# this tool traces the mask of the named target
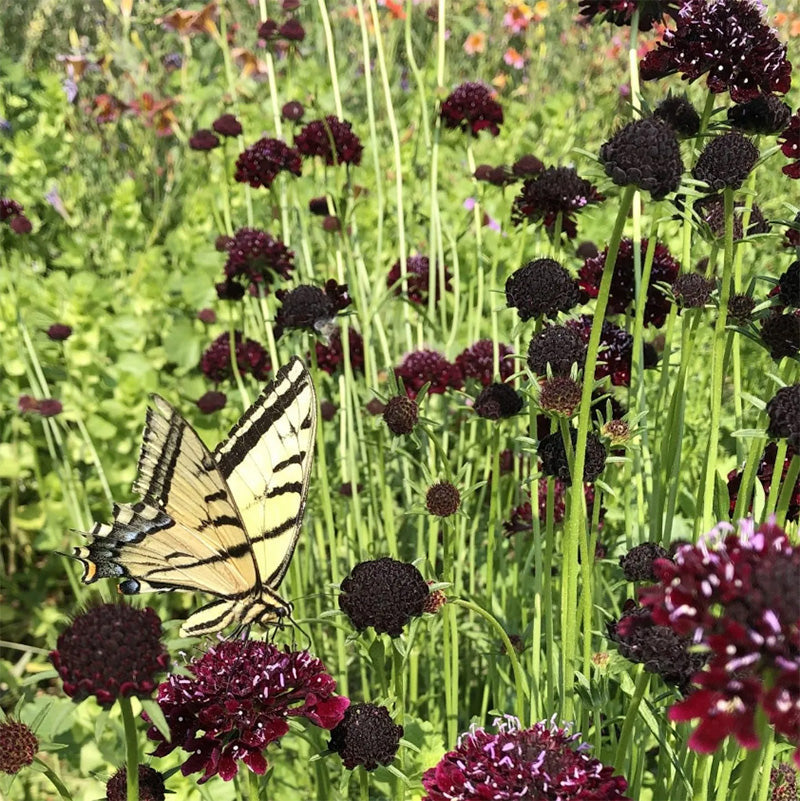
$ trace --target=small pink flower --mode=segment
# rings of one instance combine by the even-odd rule
[[[473,55],[485,52],[486,44],[486,34],[481,31],[474,31],[467,36],[463,46],[464,51],[469,55]]]
[[[504,54],[503,59],[505,63],[515,69],[520,70],[524,68],[524,58],[515,48],[509,47]]]

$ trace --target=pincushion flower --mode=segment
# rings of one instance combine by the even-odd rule
[[[271,362],[265,349],[257,342],[248,338],[244,339],[241,331],[236,331],[234,335],[236,359],[238,368],[241,375],[250,374],[259,381],[264,380],[271,369]],[[202,355],[200,363],[200,369],[209,379],[218,384],[222,381],[233,377],[230,348],[230,334],[226,332],[215,339]]]
[[[765,448],[757,467],[756,480],[761,484],[765,497],[769,495],[772,480],[775,473],[777,454],[777,446],[776,442],[769,442]],[[730,514],[733,515],[738,497],[744,471],[734,469],[727,474],[727,485],[730,502]],[[792,490],[786,515],[787,522],[800,520],[800,477],[798,477]],[[783,465],[779,472],[779,480],[783,482],[789,469],[795,450],[789,445],[787,449]],[[752,512],[752,496],[750,504],[743,512],[748,513]]]
[[[32,764],[39,749],[39,743],[38,739],[30,727],[20,721],[12,720],[6,720],[0,723],[0,772],[13,775],[19,772],[22,768]]]
[[[685,0],[579,0],[580,14],[584,19],[589,20],[602,15],[602,20],[618,26],[631,26],[633,13],[638,7],[639,13],[638,30],[642,32],[647,31],[659,23],[664,23],[666,17],[676,18]]]
[[[395,724],[386,707],[368,703],[352,704],[346,711],[343,719],[331,733],[329,749],[339,754],[345,767],[350,771],[360,765],[367,771],[375,770],[381,765],[389,765],[394,759],[404,732],[403,727]]]
[[[721,523],[694,545],[679,546],[673,561],[657,560],[653,567],[660,584],[640,589],[640,603],[651,611],[655,624],[669,627],[680,636],[687,636],[708,654],[708,667],[692,676],[694,687],[687,698],[670,709],[669,718],[674,721],[701,720],[689,740],[689,748],[702,753],[713,753],[728,735],[734,735],[741,746],[752,750],[760,745],[755,729],[756,708],[761,707],[768,721],[797,748],[800,744],[800,600],[796,581],[800,568],[800,549],[791,544],[786,534],[772,519],[756,529],[753,520],[741,520],[737,531],[729,523]],[[794,750],[794,761],[800,766],[800,751]]]
[[[399,366],[395,370],[395,374],[398,378],[402,378],[405,390],[409,398],[414,399],[425,384],[430,383],[428,394],[442,394],[449,388],[460,389],[463,385],[463,375],[459,367],[451,363],[441,354],[435,351],[425,349],[407,354]]]
[[[493,356],[494,344],[491,339],[482,339],[467,347],[455,358],[455,366],[460,369],[464,379],[477,379],[485,388],[493,382]],[[505,343],[499,342],[498,347],[499,375],[502,381],[506,382],[515,371],[515,365],[513,357],[513,349]]]
[[[225,281],[217,285],[217,293],[220,298],[233,299],[242,298],[246,289],[256,296],[270,293],[271,285],[281,278],[288,278],[294,267],[294,253],[279,239],[262,230],[245,227],[237,230],[232,238],[226,238],[222,244],[228,255],[224,268]]]
[[[286,171],[299,176],[302,170],[300,154],[297,149],[291,147],[281,140],[273,138],[264,137],[243,151],[239,156],[236,163],[236,169],[234,177],[237,182],[247,183],[254,188],[271,186],[280,171]]]
[[[328,343],[317,341],[315,345],[318,367],[331,375],[342,371],[344,363],[344,352],[340,328],[336,328],[331,335]],[[351,326],[348,329],[349,360],[353,372],[363,372],[365,360],[363,336]]]
[[[363,147],[359,138],[352,130],[351,123],[330,114],[323,119],[313,121],[307,124],[295,138],[295,147],[305,157],[319,156],[328,165],[349,164],[358,165],[361,161]]]
[[[794,159],[793,163],[786,165],[781,169],[783,173],[794,179],[800,179],[800,111],[798,111],[792,117],[788,128],[781,133],[777,141],[781,146],[781,151],[783,155],[790,159]]]
[[[428,300],[430,281],[430,259],[422,254],[406,258],[406,272],[407,296],[409,300],[417,304],[426,304]],[[452,291],[451,280],[453,276],[446,266],[443,271],[435,267],[435,297],[437,301],[441,298],[443,288],[447,293]],[[387,276],[387,287],[392,288],[395,295],[402,295],[401,268],[401,263],[398,259],[392,266]],[[444,282],[444,287],[442,287],[442,275]]]
[[[503,114],[502,107],[492,96],[491,90],[483,84],[476,82],[465,82],[460,85],[443,101],[440,112],[441,117],[446,127],[451,128],[461,128],[476,137],[481,130],[487,130],[494,136],[499,135],[499,127],[503,122]]]
[[[341,721],[349,704],[349,698],[334,695],[335,681],[327,672],[322,662],[305,651],[280,650],[267,642],[236,639],[221,642],[190,662],[186,673],[173,674],[159,686],[157,700],[169,725],[170,737],[168,741],[154,725],[148,731],[148,738],[159,743],[153,755],[163,757],[179,747],[191,755],[181,766],[182,775],[204,771],[197,783],[203,783],[216,774],[228,782],[237,774],[240,760],[256,774],[263,775],[267,767],[264,751],[269,744],[280,740],[289,730],[287,717],[301,717],[322,728],[331,730]]]
[[[285,329],[307,329],[321,335],[327,344],[335,329],[335,318],[337,313],[347,307],[352,302],[346,285],[338,285],[335,279],[329,279],[325,284],[324,289],[316,286],[303,284],[291,290],[278,290],[275,295],[282,304],[276,315],[274,331],[277,340],[282,335]]]

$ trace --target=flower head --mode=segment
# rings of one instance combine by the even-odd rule
[[[418,255],[409,257],[406,261],[407,276],[406,280],[408,289],[407,296],[410,301],[419,304],[427,304],[431,277],[429,257]],[[442,272],[435,268],[433,275],[435,282],[435,297],[437,301],[441,298],[443,289],[448,292],[452,291],[451,281],[452,275],[446,266]],[[392,266],[387,276],[387,287],[393,288],[394,294],[398,295],[402,293],[401,272],[401,263],[398,259]],[[444,282],[444,287],[442,287],[442,274]]]
[[[330,336],[328,344],[320,341],[315,343],[318,367],[330,375],[339,371],[344,363],[344,352],[341,334],[341,329],[337,327]],[[348,341],[350,364],[353,372],[363,372],[365,355],[362,335],[351,325],[348,329]]]
[[[504,521],[504,529],[507,536],[517,533],[532,532],[533,510],[530,500],[513,509],[509,520]],[[563,522],[566,511],[566,500],[567,484],[556,477],[553,481],[553,516],[555,525]],[[546,520],[548,493],[548,478],[539,478],[538,487],[538,516],[540,520]],[[587,514],[591,518],[595,497],[593,484],[584,482],[584,493],[587,509]],[[602,528],[605,509],[601,506],[600,513],[600,525]]]
[[[541,439],[538,445],[538,455],[542,463],[542,470],[545,474],[561,480],[568,485],[572,484],[568,458],[561,433],[557,431]],[[594,482],[604,470],[607,453],[606,448],[598,437],[590,431],[587,440],[583,478],[584,482]],[[570,436],[574,447],[577,437],[577,430],[571,427]]]
[[[460,369],[438,352],[430,350],[421,350],[409,353],[395,370],[396,377],[402,378],[404,387],[409,398],[414,399],[425,384],[430,383],[428,390],[429,394],[442,394],[449,388],[460,389],[463,385],[463,376]]]
[[[193,134],[189,139],[189,147],[194,150],[203,151],[208,151],[219,147],[220,141],[218,137],[211,131],[207,129],[200,129]]]
[[[224,268],[225,281],[217,285],[218,297],[231,299],[243,296],[245,290],[256,296],[268,294],[272,285],[279,277],[288,278],[294,267],[294,253],[279,239],[273,237],[265,231],[245,227],[237,230],[233,237],[225,239],[224,248],[228,255]]]
[[[321,334],[326,338],[334,331],[334,320],[337,313],[352,303],[346,285],[338,285],[334,279],[328,279],[324,289],[310,285],[301,285],[291,290],[277,290],[276,296],[282,304],[276,315],[275,334],[277,339],[286,328],[306,328]]]
[[[714,281],[706,278],[699,273],[692,272],[679,275],[672,285],[672,292],[684,308],[702,308],[707,304],[715,285]]]
[[[243,129],[241,124],[235,115],[227,113],[217,118],[212,125],[212,129],[218,134],[227,137],[236,137],[242,134]]]
[[[541,258],[530,262],[513,273],[506,281],[505,290],[507,305],[517,309],[520,319],[524,321],[536,317],[543,317],[555,318],[559,312],[568,312],[578,303],[578,288],[576,282],[563,266],[553,259]]]
[[[611,376],[611,383],[616,386],[630,386],[633,349],[633,336],[623,329],[608,320],[604,320],[601,330],[599,353],[596,364],[594,378],[598,380],[606,376]],[[576,319],[571,319],[566,322],[566,326],[577,333],[581,338],[584,344],[588,346],[593,320],[593,316],[583,315]]]
[[[774,94],[759,95],[759,96],[742,104],[730,107],[727,111],[727,116],[729,123],[740,130],[753,134],[761,134],[772,135],[780,133],[790,124],[792,114],[790,107]]]
[[[541,382],[538,401],[541,408],[545,411],[568,419],[572,417],[580,404],[582,392],[582,384],[568,376],[554,376]]]
[[[666,17],[676,18],[685,0],[580,0],[579,4],[581,16],[590,22],[594,17],[602,15],[602,20],[618,26],[631,26],[633,13],[638,7],[639,15],[638,30],[642,32],[649,30],[659,23],[663,24]]]
[[[72,327],[62,324],[57,323],[50,326],[46,332],[49,338],[54,341],[63,341],[69,338],[73,331]]]
[[[746,294],[736,294],[730,297],[728,308],[728,316],[731,321],[740,325],[746,325],[752,318],[752,313],[756,304],[755,300],[750,296]]]
[[[769,442],[766,447],[758,464],[756,478],[761,486],[765,496],[769,495],[771,484],[774,476],[779,481],[784,482],[790,466],[795,450],[790,444],[787,448],[786,455],[782,468],[775,473],[777,454],[777,446],[776,442]],[[733,470],[727,475],[727,485],[730,502],[730,515],[734,514],[744,470]],[[786,519],[792,522],[800,520],[800,477],[798,477],[791,491]],[[744,512],[749,514],[752,510],[752,497],[750,503]]]
[[[397,436],[410,434],[416,425],[419,415],[419,410],[415,401],[405,395],[398,395],[389,399],[382,412],[383,419],[390,431]]]
[[[302,42],[305,37],[305,30],[301,22],[297,18],[291,17],[279,26],[278,31],[279,35],[288,41],[293,42]]]
[[[227,402],[226,394],[221,392],[212,390],[205,393],[196,401],[197,408],[204,414],[211,414],[224,408]]]
[[[657,543],[645,542],[632,548],[624,556],[620,557],[619,564],[627,581],[655,581],[656,577],[653,571],[653,564],[656,559],[667,558],[667,551]]]
[[[777,140],[781,147],[781,151],[783,155],[790,159],[794,159],[793,163],[786,165],[782,168],[782,172],[791,178],[796,179],[800,179],[800,111],[797,111],[792,117],[788,127],[781,133]]]
[[[456,357],[455,364],[460,370],[465,379],[476,379],[485,387],[492,383],[494,374],[493,357],[494,345],[492,339],[482,339],[469,346]],[[498,346],[499,370],[501,381],[507,381],[514,371],[513,351],[510,346],[500,342]]]
[[[417,568],[411,564],[385,557],[380,559],[362,562],[356,565],[341,583],[341,593],[339,597],[339,606],[346,614],[356,629],[361,631],[370,626],[378,633],[385,633],[397,638],[412,618],[423,614],[429,594],[429,587]]]
[[[800,259],[793,262],[779,278],[778,285],[778,297],[780,302],[787,306],[800,307]]]
[[[541,376],[547,375],[548,365],[554,374],[569,375],[573,364],[577,364],[578,368],[582,368],[584,364],[586,355],[586,346],[580,334],[567,326],[551,325],[546,327],[533,337],[529,345],[527,363],[532,372]]]
[[[295,146],[302,155],[306,157],[320,156],[327,165],[349,164],[358,165],[361,161],[363,147],[357,135],[353,133],[351,123],[345,120],[340,120],[336,116],[330,115],[323,119],[310,122],[295,136]]]
[[[529,799],[540,801],[630,801],[624,794],[628,784],[623,777],[613,775],[614,770],[586,754],[588,746],[578,743],[579,735],[571,735],[567,730],[541,722],[528,729],[521,729],[518,720],[510,718],[494,720],[495,734],[476,726],[460,737],[456,749],[445,754],[437,765],[423,773],[422,782],[427,794],[422,801],[469,801],[473,799],[491,799],[495,801],[521,801]]]
[[[253,188],[263,187],[270,187],[280,171],[286,171],[299,176],[302,170],[301,158],[298,150],[289,146],[281,140],[273,138],[264,137],[243,151],[237,159],[234,177],[237,182],[247,183]]]
[[[476,398],[473,407],[476,414],[486,419],[495,420],[511,417],[520,412],[523,406],[522,396],[508,383],[491,383],[483,388]]]
[[[152,608],[138,609],[126,604],[103,604],[89,609],[76,617],[65,631],[59,635],[55,652],[51,652],[50,658],[63,682],[64,692],[78,702],[93,694],[101,705],[109,706],[119,697],[149,697],[156,685],[155,677],[167,668],[169,657],[161,641],[161,622]]]
[[[148,737],[159,743],[153,755],[161,757],[180,747],[191,755],[180,768],[184,776],[202,770],[201,784],[218,773],[227,782],[237,774],[239,759],[256,774],[263,775],[267,766],[263,753],[270,743],[280,740],[289,730],[287,717],[301,717],[318,726],[330,730],[340,722],[349,703],[347,698],[334,695],[335,681],[326,671],[321,661],[305,651],[280,650],[272,644],[261,641],[236,639],[220,642],[190,662],[186,673],[173,674],[159,686],[157,701],[169,725],[170,737],[168,741],[154,725],[148,731]]]
[[[302,104],[298,101],[289,101],[281,107],[281,115],[284,120],[290,122],[299,122],[304,117],[305,110]]]
[[[752,170],[759,156],[759,151],[751,141],[735,130],[710,140],[701,153],[692,171],[692,175],[697,179],[706,183],[710,190],[719,191],[725,188],[739,188]]]
[[[693,137],[700,131],[700,116],[685,94],[681,95],[669,95],[656,106],[653,116],[662,120],[672,127],[677,135],[683,137]]]
[[[706,226],[712,237],[719,239],[723,238],[725,234],[725,223],[724,200],[721,194],[715,194],[698,198],[693,204],[693,209]],[[736,200],[734,204],[733,213],[733,241],[739,241],[745,236],[769,232],[770,226],[757,203],[752,203],[747,229],[745,234],[743,217],[746,209],[745,202]]]
[[[236,359],[240,375],[250,374],[259,381],[265,380],[271,369],[271,363],[265,349],[258,343],[250,339],[244,339],[241,331],[236,331],[234,335]],[[200,369],[210,380],[217,384],[233,377],[233,371],[231,363],[230,340],[230,334],[226,332],[216,338],[203,354],[200,363]]]
[[[440,481],[430,486],[427,491],[426,496],[426,507],[429,513],[438,517],[449,517],[456,513],[461,503],[461,497],[457,488],[450,481]]]
[[[352,771],[359,765],[370,771],[382,765],[389,765],[394,759],[404,732],[403,727],[395,724],[386,707],[368,703],[350,704],[340,723],[332,730],[329,748],[340,755],[345,768]]]
[[[766,410],[770,420],[767,432],[771,437],[787,439],[789,444],[800,451],[800,384],[791,385],[778,390],[773,398],[767,403]]]
[[[31,729],[25,724],[18,721],[6,720],[0,723],[0,772],[8,774],[15,774],[24,767],[32,764],[39,747],[38,739]]]
[[[465,82],[458,86],[444,101],[441,106],[440,115],[446,127],[451,128],[459,128],[470,133],[476,137],[481,130],[487,130],[494,136],[499,135],[499,127],[503,122],[503,111],[500,105],[492,96],[491,90],[483,84],[475,82]]]
[[[773,359],[778,360],[784,357],[795,358],[800,350],[800,313],[773,313],[762,321],[760,332],[761,340],[768,350]]]
[[[141,764],[138,766],[139,784],[139,801],[165,801],[165,787],[164,776],[158,771],[147,765]],[[127,769],[124,765],[110,778],[106,785],[106,801],[127,801]]]
[[[650,81],[679,71],[686,80],[693,81],[707,73],[707,86],[712,93],[730,92],[733,102],[742,103],[764,93],[787,93],[791,82],[791,64],[786,57],[786,46],[781,44],[772,29],[761,21],[761,5],[748,0],[687,0],[676,18],[676,29],[666,29],[663,39],[655,49],[646,54],[640,65],[641,79]]]

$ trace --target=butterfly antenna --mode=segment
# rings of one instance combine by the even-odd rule
[[[305,629],[300,626],[294,618],[290,616],[287,617],[292,624],[294,628],[302,633],[306,639],[308,644],[305,650],[309,650],[313,643],[310,635]]]

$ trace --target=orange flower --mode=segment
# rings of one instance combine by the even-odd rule
[[[231,51],[231,56],[240,68],[243,77],[252,77],[257,80],[268,73],[266,62],[260,59],[251,51],[244,48],[233,48]]]
[[[175,31],[182,36],[190,36],[194,34],[206,32],[214,36],[217,32],[215,21],[218,16],[216,0],[212,0],[205,7],[199,10],[185,10],[180,8],[169,14],[154,21],[158,24],[162,24],[166,29]]]
[[[468,35],[463,47],[467,55],[473,55],[477,53],[482,53],[485,51],[486,43],[486,36],[484,32],[480,31],[476,31]]]
[[[394,0],[384,0],[380,4],[387,8],[394,18],[397,19],[404,20],[406,17],[402,2],[397,2]]]
[[[521,53],[519,53],[514,47],[509,47],[506,51],[503,57],[504,62],[515,69],[520,70],[524,68],[524,59]]]

